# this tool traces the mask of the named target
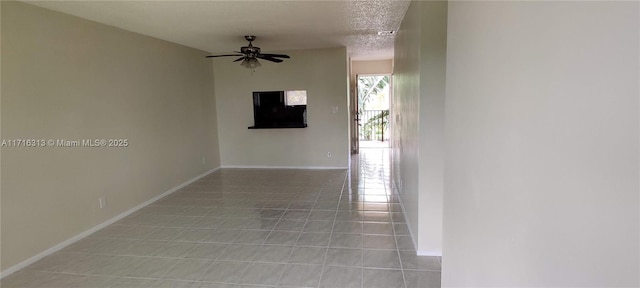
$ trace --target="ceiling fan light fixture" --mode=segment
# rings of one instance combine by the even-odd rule
[[[290,56],[283,54],[262,53],[260,48],[252,45],[252,41],[257,37],[253,36],[245,36],[245,40],[249,41],[249,45],[241,47],[240,51],[234,51],[235,54],[209,55],[205,58],[230,57],[240,57],[232,62],[237,62],[242,61],[240,66],[250,69],[254,69],[262,66],[258,59],[258,58],[267,61],[277,63],[283,62],[283,59],[279,58],[290,59]]]
[[[261,66],[260,62],[255,58],[250,58],[242,61],[241,66],[242,66],[249,69],[254,69]]]

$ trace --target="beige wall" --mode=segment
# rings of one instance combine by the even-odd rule
[[[393,73],[393,59],[386,59],[382,60],[373,60],[351,61],[351,73],[353,79],[356,75],[377,74],[389,74]]]
[[[406,218],[418,253],[428,255],[440,255],[442,247],[442,207],[444,156],[444,119],[445,75],[447,16],[447,3],[443,1],[414,1],[409,8],[398,33],[395,46],[393,135],[392,142],[392,162],[394,183],[398,189],[405,209]]]
[[[35,148],[2,148],[1,266],[4,270],[76,235],[219,165],[212,67],[211,61],[204,59],[205,52],[181,46],[17,2],[2,1],[2,77],[1,98],[2,139],[78,139],[109,138],[128,139],[130,145],[125,148],[63,148],[57,147]],[[98,203],[99,196],[106,196],[107,208],[99,209]]]
[[[214,59],[215,89],[218,112],[221,162],[223,167],[290,167],[347,168],[349,154],[347,108],[348,79],[346,49],[342,48],[289,51],[283,52],[293,57],[280,64],[263,61],[263,66],[256,69],[254,73],[228,58]],[[282,90],[307,90],[307,128],[283,129],[246,129],[254,124],[252,91],[280,91]],[[338,107],[338,112],[333,115],[331,107]],[[331,152],[333,157],[327,158],[327,152]]]
[[[447,61],[447,100],[446,104],[447,150],[444,208],[443,287],[635,287],[639,286],[639,121],[639,2],[460,2],[450,2]]]

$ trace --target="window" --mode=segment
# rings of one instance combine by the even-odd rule
[[[306,105],[307,103],[307,95],[306,90],[293,90],[289,91],[285,91],[285,105],[287,106]]]

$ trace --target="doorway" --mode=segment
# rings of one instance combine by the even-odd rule
[[[391,80],[392,78],[390,74],[373,74],[369,75],[356,75],[356,108],[355,119],[356,123],[358,148],[388,148],[391,134],[389,122],[391,95],[392,97]]]

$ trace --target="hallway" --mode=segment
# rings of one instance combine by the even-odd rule
[[[392,223],[393,233],[396,245],[376,246],[371,249],[396,249],[400,259],[400,269],[403,273],[406,288],[419,287],[440,287],[441,257],[417,256],[406,225],[397,193],[391,188],[390,149],[387,142],[375,142],[383,144],[360,146],[360,154],[352,155],[349,184],[345,189],[342,195],[349,195],[351,203],[362,203],[363,223]],[[389,284],[386,286],[382,285],[374,287],[402,287]],[[365,239],[380,236],[364,234]],[[390,274],[393,270],[383,271]],[[364,284],[364,288],[369,287]]]
[[[353,157],[350,173],[344,170],[222,169],[55,253],[2,280],[2,287],[275,287],[440,287],[440,263],[438,257],[417,257],[397,197],[391,190],[388,149],[366,148]]]

